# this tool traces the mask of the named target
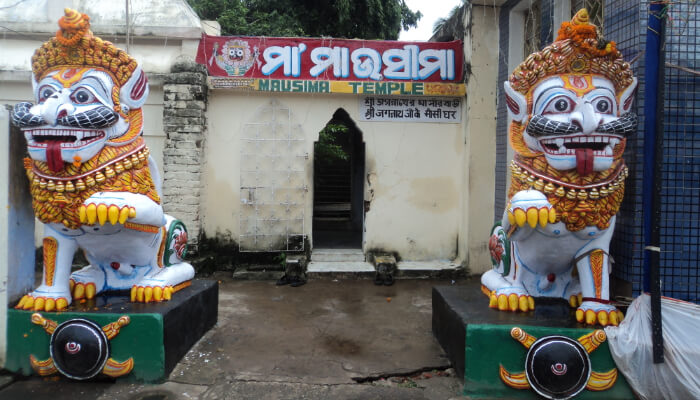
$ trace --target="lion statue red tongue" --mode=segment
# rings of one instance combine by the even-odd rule
[[[61,151],[61,141],[55,140],[57,141],[47,141],[47,147],[46,152],[47,164],[49,168],[52,172],[56,173],[62,170],[64,166],[64,162],[62,158]]]
[[[593,168],[594,162],[594,154],[593,149],[587,148],[579,148],[575,150],[576,158],[577,170],[578,174],[584,176],[590,174],[594,172]]]

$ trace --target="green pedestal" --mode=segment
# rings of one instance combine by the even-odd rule
[[[488,308],[488,298],[481,293],[479,280],[475,279],[464,286],[439,286],[433,288],[432,304],[433,308],[433,332],[446,353],[457,373],[464,375],[464,394],[472,398],[485,399],[524,398],[541,399],[532,388],[516,389],[506,385],[500,378],[500,364],[509,372],[515,374],[525,372],[525,361],[528,349],[519,342],[511,337],[511,329],[518,326],[535,338],[556,335],[577,339],[595,330],[576,322],[573,312],[566,303],[538,301],[534,312],[522,313],[504,312]],[[617,381],[610,389],[596,392],[585,389],[575,398],[588,399],[636,399],[623,375],[618,372]],[[606,341],[589,354],[591,362],[591,370],[600,373],[607,372],[615,367]]]
[[[481,399],[492,398],[497,399],[506,398],[541,399],[532,389],[515,389],[505,385],[501,380],[499,374],[499,365],[503,365],[506,370],[512,373],[517,373],[525,371],[525,361],[527,350],[523,345],[511,337],[510,332],[513,326],[509,325],[483,324],[469,324],[466,328],[466,344],[465,355],[464,394],[472,397]],[[584,390],[575,397],[579,399],[636,399],[623,375],[619,374],[614,386],[607,390],[599,392]],[[576,339],[593,331],[592,329],[578,328],[558,328],[537,326],[517,325],[529,334],[537,338],[552,335],[560,335]],[[592,370],[599,372],[606,372],[616,367],[610,354],[607,340],[590,354]]]
[[[40,312],[43,318],[60,323],[76,318],[87,319],[102,327],[117,321],[121,316],[129,316],[130,322],[121,328],[119,333],[109,341],[109,357],[120,363],[133,357],[133,370],[121,378],[129,381],[156,382],[164,380],[181,358],[198,339],[217,322],[218,286],[215,281],[193,281],[192,285],[174,294],[171,301],[145,304],[131,303],[125,294],[113,296],[99,296],[95,299],[73,305],[63,312]],[[35,374],[30,362],[30,354],[38,360],[51,359],[49,347],[50,335],[40,326],[31,322],[32,311],[8,309],[8,317],[6,370],[25,375]]]

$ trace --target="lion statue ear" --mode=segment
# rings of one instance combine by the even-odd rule
[[[34,74],[31,74],[31,81],[33,94],[34,92],[36,95],[36,91],[37,89],[38,83]]]
[[[631,110],[635,95],[638,83],[637,78],[633,78],[632,83],[626,88],[625,88],[621,94],[618,102],[619,106],[619,115],[623,115],[627,113]]]
[[[527,102],[525,96],[513,89],[509,82],[505,80],[504,85],[506,99],[506,103],[509,115],[513,120],[521,123],[525,121],[528,115],[527,110]]]
[[[148,81],[145,73],[139,65],[134,71],[129,79],[122,87],[120,91],[120,103],[122,106],[126,105],[131,109],[137,109],[142,107],[148,97],[149,89]]]

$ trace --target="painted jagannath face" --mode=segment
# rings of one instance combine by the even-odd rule
[[[96,155],[104,146],[106,141],[123,135],[128,129],[128,123],[115,109],[115,103],[112,95],[115,84],[109,74],[96,68],[62,68],[49,71],[39,82],[33,81],[36,104],[27,111],[34,118],[21,125],[27,141],[29,154],[32,159],[46,162],[52,170],[60,170],[64,163],[69,163],[85,161]]]
[[[242,60],[245,54],[245,50],[241,47],[235,46],[237,47],[230,47],[228,48],[229,58],[232,60]]]
[[[615,158],[622,154],[625,144],[625,138],[634,132],[636,121],[634,114],[629,113],[623,114],[619,101],[614,85],[610,80],[602,76],[587,74],[563,74],[550,77],[537,84],[529,94],[532,106],[530,119],[523,136],[526,144],[530,150],[544,154],[549,165],[558,170],[570,170],[576,168],[582,176],[611,168]]]

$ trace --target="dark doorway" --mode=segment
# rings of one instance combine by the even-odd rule
[[[365,150],[361,133],[345,110],[339,108],[319,135],[319,140],[314,147],[314,198],[313,221],[313,240],[315,248],[362,248],[363,217],[363,203]]]

